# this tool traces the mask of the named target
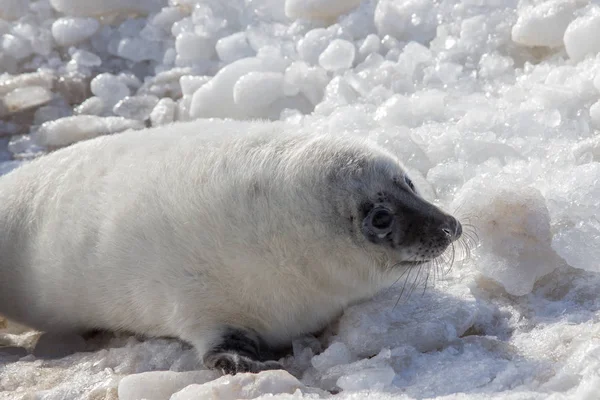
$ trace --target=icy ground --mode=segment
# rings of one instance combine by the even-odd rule
[[[454,399],[598,399],[600,393],[600,206],[600,1],[579,0],[183,0],[0,0],[0,174],[45,151],[104,134],[205,117],[280,119],[315,130],[368,136],[401,156],[425,195],[474,226],[479,240],[470,257],[458,250],[449,274],[431,277],[423,293],[424,272],[412,274],[372,301],[352,307],[325,336],[296,341],[293,354],[283,361],[293,375],[281,371],[221,378],[201,368],[192,349],[169,338],[146,340],[123,335],[61,343],[69,347],[91,350],[52,360],[42,354],[55,351],[60,343],[48,342],[30,354],[38,335],[8,324],[0,333],[0,399],[170,399],[298,398],[381,399],[437,398]]]

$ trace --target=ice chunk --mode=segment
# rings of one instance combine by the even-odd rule
[[[123,98],[130,95],[130,90],[119,78],[109,73],[103,73],[98,75],[91,81],[90,86],[92,93],[103,100],[105,104],[111,107]]]
[[[358,50],[359,55],[364,59],[370,54],[379,52],[381,47],[381,41],[379,37],[375,34],[369,34],[363,41],[360,46]]]
[[[356,7],[360,4],[360,0],[285,0],[285,15],[289,18],[295,19],[299,18],[308,19],[319,19],[330,20],[335,19],[341,15],[346,13]]]
[[[127,37],[120,40],[117,50],[117,54],[124,59],[137,62],[152,60],[158,61],[162,59],[163,54],[161,53],[160,44],[157,42],[150,41],[142,38],[135,37],[131,38]]]
[[[201,87],[194,93],[190,107],[190,114],[191,118],[212,117],[248,118],[248,116],[244,110],[240,108],[234,100],[234,86],[241,77],[252,72],[284,72],[282,71],[272,71],[279,68],[276,64],[267,64],[263,61],[257,58],[247,58],[233,62],[222,69],[207,83]],[[262,96],[257,95],[255,100]]]
[[[598,101],[591,105],[589,112],[592,124],[597,128],[595,129],[600,129],[600,101]]]
[[[564,43],[568,56],[575,61],[583,60],[587,55],[600,53],[600,7],[595,6],[589,8],[587,12],[570,23],[567,28],[564,34]]]
[[[129,119],[143,121],[149,118],[150,114],[158,102],[159,101],[158,97],[151,95],[140,95],[136,96],[128,96],[119,101],[113,108],[113,114]]]
[[[327,47],[319,57],[318,60],[320,66],[329,71],[339,71],[351,68],[354,61],[356,51],[354,45],[348,41],[340,39],[334,39]]]
[[[40,86],[28,86],[15,89],[3,97],[3,104],[8,113],[14,113],[46,104],[52,99],[52,92],[45,88]]]
[[[239,79],[235,84],[233,90],[233,98],[235,103],[245,115],[255,117],[266,117],[268,113],[268,106],[280,98],[284,96],[284,74],[276,72],[250,72]]]
[[[512,40],[520,44],[531,47],[539,46],[556,47],[562,47],[564,34],[568,26],[575,16],[574,13],[578,6],[577,2],[569,0],[549,0],[536,5],[537,6],[523,7],[519,12],[519,16],[516,23],[512,29]]]
[[[380,37],[390,35],[399,40],[404,40],[408,41],[413,40],[422,43],[428,43],[435,35],[437,24],[434,16],[436,7],[432,0],[380,0],[377,5],[374,16],[374,22]]]
[[[504,185],[497,178],[494,188],[479,179],[474,179],[460,190],[454,204],[461,204],[464,210],[472,216],[480,242],[480,246],[475,253],[477,267],[481,273],[502,285],[509,294],[520,296],[530,293],[535,282],[543,276],[551,272],[563,262],[552,248],[552,233],[550,227],[550,217],[544,198],[538,190],[532,187]]]
[[[28,0],[0,0],[0,19],[9,20],[15,20],[23,16],[27,11],[29,7],[30,1]]]
[[[102,61],[100,57],[93,53],[80,49],[76,49],[71,55],[74,62],[78,65],[86,67],[96,67],[101,65]]]
[[[355,391],[362,390],[381,390],[391,385],[396,374],[393,368],[388,366],[389,367],[373,368],[367,369],[340,377],[337,381],[337,385],[344,390],[351,390]]]
[[[0,48],[8,55],[18,60],[20,60],[30,56],[33,52],[30,42],[21,37],[10,34],[3,34],[0,39]]]
[[[71,46],[83,42],[96,33],[100,25],[96,19],[92,18],[85,18],[63,17],[54,21],[52,25],[52,35],[57,44],[61,46]]]
[[[33,124],[36,125],[40,125],[45,122],[55,120],[64,117],[72,115],[72,111],[67,104],[57,102],[56,106],[52,104],[45,106],[43,106],[37,109],[34,115]]]
[[[119,382],[118,391],[119,400],[137,400],[141,399],[150,400],[163,400],[168,399],[173,393],[177,392],[191,384],[202,384],[214,380],[220,375],[212,371],[204,370],[199,371],[180,372],[166,371],[153,371],[130,375],[125,377]]]
[[[319,56],[327,47],[333,38],[334,37],[334,33],[323,28],[318,28],[308,31],[304,37],[297,42],[297,51],[303,61],[313,65],[318,63]]]
[[[106,0],[98,1],[90,0],[86,1],[76,0],[50,0],[50,3],[55,10],[66,15],[73,16],[90,17],[94,17],[132,13],[140,13],[145,14],[157,11],[167,3],[163,0]]]
[[[330,80],[325,70],[319,67],[312,67],[302,61],[298,61],[293,63],[286,69],[285,74],[286,85],[290,87],[296,86],[303,95],[314,105],[320,103],[324,95],[324,90]]]
[[[299,390],[305,394],[325,394],[317,389],[308,388],[287,372],[282,370],[275,370],[273,371],[264,371],[258,374],[246,373],[238,374],[234,376],[228,375],[202,385],[193,384],[176,393],[171,396],[171,400],[194,400],[198,399],[213,400],[225,400],[252,399],[260,396],[282,394],[292,394]]]
[[[214,43],[211,38],[204,37],[190,32],[179,33],[176,39],[177,65],[181,66],[192,65],[197,62],[209,60],[212,58],[215,52],[215,48]]]
[[[92,96],[84,101],[78,106],[74,108],[74,113],[82,115],[99,115],[103,114],[106,108],[103,100],[96,96]]]
[[[218,56],[223,62],[230,63],[239,59],[253,56],[255,52],[250,45],[248,41],[246,32],[240,32],[227,36],[218,40],[215,47]]]
[[[34,137],[36,143],[41,146],[48,147],[62,147],[76,142],[93,138],[98,136],[115,133],[131,129],[141,129],[145,127],[142,121],[130,120],[120,117],[102,117],[87,115],[79,115],[59,119],[54,121],[47,122],[40,126]]]
[[[412,287],[423,285],[426,277],[432,282],[436,271],[428,270],[433,266],[427,266],[420,273],[415,269],[401,279],[397,286],[378,295],[370,301],[350,307],[344,313],[339,322],[337,339],[347,345],[351,352],[362,357],[369,357],[377,353],[383,348],[392,348],[402,346],[412,346],[422,352],[431,351],[438,348],[462,335],[473,323],[478,311],[478,306],[472,295],[465,289],[455,289],[454,293],[446,293],[429,288],[423,293],[421,289],[418,294],[408,295]]]
[[[352,354],[344,343],[339,342],[335,342],[328,347],[324,352],[313,357],[311,361],[312,366],[318,371],[325,371],[334,366],[341,364],[346,364],[351,362],[353,358]]]
[[[597,261],[600,259],[600,247],[598,243],[600,239],[600,222],[597,218],[585,221],[580,221],[573,225],[561,228],[553,238],[552,245],[557,252],[570,266],[595,272],[600,272]]]
[[[184,75],[179,80],[183,96],[192,95],[201,87],[209,81],[211,77],[207,76],[202,76]]]
[[[151,125],[154,126],[168,124],[174,121],[175,118],[176,104],[172,99],[168,98],[162,98],[156,105],[152,111],[150,117]]]
[[[54,83],[55,77],[53,74],[47,71],[39,71],[37,72],[21,74],[4,80],[0,80],[0,95],[3,95],[14,90],[15,89],[26,86],[36,86],[43,87],[47,89],[51,89]]]

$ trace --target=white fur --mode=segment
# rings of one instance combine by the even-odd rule
[[[387,255],[343,230],[338,216],[358,206],[355,190],[377,191],[389,183],[389,176],[382,176],[381,169],[393,174],[403,174],[400,164],[390,156],[359,141],[323,135],[293,135],[280,123],[197,121],[89,140],[44,156],[0,178],[0,313],[41,330],[72,331],[101,328],[179,337],[194,344],[201,354],[216,340],[223,325],[253,328],[273,345],[285,344],[298,335],[320,329],[352,302],[372,295],[393,277],[382,268],[389,260]],[[367,185],[343,177],[362,160],[368,160],[373,176]],[[332,172],[342,179],[342,185],[330,184]]]

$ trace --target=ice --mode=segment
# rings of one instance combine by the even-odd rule
[[[263,395],[274,395],[288,393],[288,394],[301,393],[323,393],[321,391],[305,387],[301,382],[285,371],[267,371],[257,374],[238,374],[234,376],[225,376],[203,385],[191,385],[171,396],[170,400],[191,400],[193,399],[222,400],[253,399]]]
[[[143,121],[149,118],[152,111],[160,99],[152,95],[141,95],[139,96],[128,96],[119,101],[113,108],[113,114],[129,119]]]
[[[109,134],[120,132],[130,129],[139,129],[144,128],[144,124],[140,121],[127,119],[120,117],[103,117],[88,115],[79,115],[59,119],[42,124],[35,135],[35,140],[38,145],[46,147],[62,147],[79,141],[86,140],[99,136]]]
[[[350,68],[354,61],[356,51],[354,45],[348,41],[340,39],[334,39],[328,46],[319,57],[318,60],[320,66],[329,71],[339,71]]]
[[[61,46],[71,46],[83,42],[93,35],[98,30],[100,25],[97,19],[91,18],[62,17],[56,20],[52,25],[52,35],[55,41]]]
[[[119,400],[137,400],[141,399],[150,400],[161,400],[168,399],[173,394],[192,384],[202,384],[213,380],[217,378],[218,374],[212,371],[203,370],[201,371],[177,372],[171,371],[158,371],[146,372],[138,374],[130,375],[120,381],[118,389]]]
[[[592,124],[594,125],[596,129],[600,129],[600,101],[596,102],[590,106],[590,110],[589,111]]]
[[[40,86],[28,86],[17,88],[5,95],[2,101],[4,108],[10,113],[14,113],[46,104],[52,99],[52,92],[45,88]]]
[[[318,371],[325,371],[337,365],[350,363],[353,358],[352,354],[344,343],[340,342],[335,342],[328,347],[324,352],[313,357],[311,361],[312,366]]]
[[[39,86],[48,89],[52,88],[54,82],[55,76],[51,73],[47,71],[39,71],[32,73],[26,73],[15,76],[8,77],[4,80],[0,80],[0,95],[3,95],[18,88],[25,86]]]
[[[190,115],[192,118],[211,117],[248,118],[254,116],[249,114],[242,108],[248,103],[242,102],[239,107],[234,98],[234,87],[242,77],[252,72],[277,72],[278,65],[269,64],[257,58],[245,58],[229,64],[218,72],[209,82],[205,84],[196,91],[193,96],[190,108]],[[258,101],[260,96],[257,95],[255,100]],[[274,89],[271,87],[271,95]],[[272,86],[272,79],[270,83]]]
[[[177,61],[177,65],[184,66],[211,59],[215,52],[214,42],[209,38],[205,37],[189,32],[184,32],[177,35],[176,41]]]
[[[0,19],[9,20],[14,20],[19,18],[23,16],[27,11],[29,7],[29,0],[0,0]]]
[[[564,34],[564,43],[568,56],[575,61],[579,61],[583,59],[588,55],[594,55],[600,52],[600,23],[600,7],[591,5],[585,14],[572,21],[568,26]]]
[[[24,59],[32,54],[33,50],[30,43],[26,40],[18,36],[10,34],[3,34],[0,39],[0,48],[8,55],[18,60]]]
[[[520,296],[530,293],[536,281],[560,266],[562,261],[552,248],[552,234],[550,224],[550,217],[544,198],[538,190],[532,187],[523,187],[515,188],[498,184],[494,191],[488,188],[483,191],[480,183],[474,180],[472,184],[464,188],[455,201],[468,208],[473,215],[480,243],[476,256],[480,260],[478,269],[486,276],[500,283],[509,294]]]
[[[77,0],[50,0],[50,3],[55,10],[70,16],[93,17],[107,16],[111,14],[128,13],[149,13],[153,11],[157,11],[167,3],[163,0],[109,0],[97,1],[89,0],[85,1]]]
[[[124,38],[118,43],[117,54],[124,59],[136,62],[154,60],[156,61],[161,59],[162,55],[159,46],[155,43],[142,38]]]
[[[102,99],[106,104],[111,106],[130,94],[130,89],[117,77],[109,73],[104,73],[96,76],[90,83],[91,92],[96,96]]]
[[[380,0],[377,5],[374,16],[374,22],[380,37],[390,35],[399,40],[404,40],[408,41],[413,40],[422,43],[430,41],[435,35],[436,26],[433,18],[435,6],[432,0]]]
[[[360,4],[360,0],[285,0],[285,15],[290,18],[319,19],[332,20],[351,10]]]
[[[225,37],[218,40],[215,47],[217,55],[223,62],[230,63],[239,59],[254,56],[254,52],[249,43],[245,32],[239,32]]]
[[[209,81],[210,81],[210,76],[200,76],[184,75],[179,80],[183,96],[193,95],[198,89]]]
[[[104,111],[106,107],[104,101],[98,97],[94,96],[87,99],[74,109],[75,114],[90,115],[101,115]]]
[[[364,357],[375,354],[382,348],[409,345],[423,352],[432,351],[447,342],[461,336],[473,323],[478,312],[478,308],[474,298],[463,291],[456,296],[429,289],[424,293],[413,294],[407,298],[412,285],[423,285],[426,273],[432,273],[430,278],[433,282],[435,270],[418,274],[415,270],[412,275],[405,276],[398,289],[393,289],[381,294],[373,301],[354,306],[346,311],[340,321],[337,339],[348,346],[352,353]]]
[[[393,368],[389,367],[383,367],[379,368],[373,368],[362,370],[362,371],[343,376],[338,379],[337,384],[341,389],[350,391],[367,390],[381,390],[391,385],[392,382],[396,374]]]
[[[198,395],[266,398],[401,399],[415,398],[492,399],[597,398],[598,381],[600,263],[598,259],[600,192],[600,113],[599,2],[573,0],[492,1],[373,0],[325,1],[261,0],[0,0],[0,175],[55,148],[96,136],[199,118],[282,119],[294,129],[371,138],[400,159],[423,196],[461,219],[465,233],[438,262],[409,270],[388,290],[351,307],[320,336],[295,339],[292,353],[281,360],[297,380],[284,373],[267,372],[260,385],[246,377],[187,379],[205,374],[195,350],[175,340],[139,339],[124,334],[108,340],[86,339],[86,351],[54,360],[37,358],[32,354],[38,332],[7,329],[0,318],[0,399],[115,399],[119,397],[161,397]],[[61,340],[51,341],[45,350],[72,349]]]
[[[375,34],[369,34],[363,41],[360,46],[358,50],[359,55],[364,59],[370,54],[379,52],[381,47],[381,41],[379,37]]]
[[[255,117],[268,117],[268,107],[280,98],[284,96],[284,74],[276,72],[251,72],[238,79],[233,88],[233,100],[238,107],[246,116]]]
[[[537,46],[558,47],[563,47],[563,37],[566,30],[571,21],[575,18],[575,11],[579,5],[577,2],[569,0],[550,0],[533,6],[523,7],[519,12],[519,17],[512,29],[512,39],[516,42],[523,45],[531,47]]]
[[[297,42],[297,51],[302,60],[312,65],[318,64],[318,59],[321,54],[327,47],[336,34],[323,28],[317,28],[307,32],[305,36]]]
[[[101,65],[102,61],[97,55],[88,51],[84,50],[77,50],[72,53],[72,59],[78,66],[91,67],[96,67]]]
[[[151,112],[150,117],[151,125],[154,126],[168,124],[174,121],[175,118],[176,104],[172,99],[168,98],[164,98],[159,101]]]

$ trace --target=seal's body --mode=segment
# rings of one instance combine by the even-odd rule
[[[33,161],[0,178],[0,314],[40,330],[62,333],[98,329],[123,330],[150,335],[178,337],[195,345],[207,366],[231,373],[280,367],[269,360],[269,349],[289,344],[294,337],[321,329],[352,302],[369,297],[402,273],[403,269],[439,256],[460,234],[460,223],[417,195],[398,161],[386,153],[359,140],[321,135],[289,134],[283,124],[210,121],[196,121],[90,140],[62,149]]]

